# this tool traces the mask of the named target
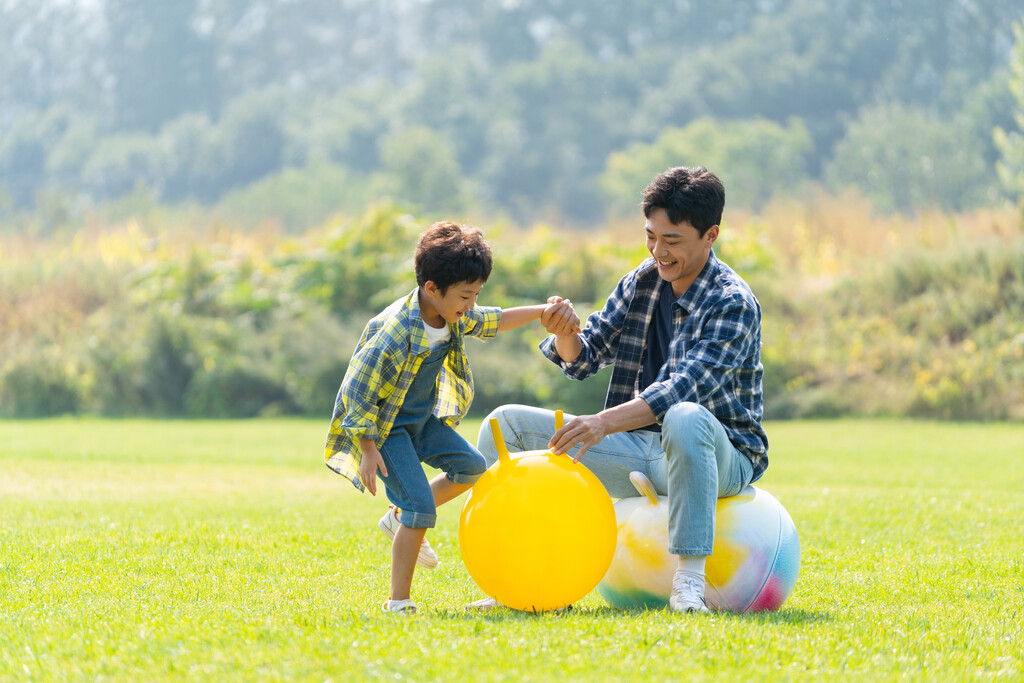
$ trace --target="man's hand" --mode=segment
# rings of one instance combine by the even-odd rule
[[[603,419],[598,415],[584,415],[576,417],[555,432],[548,444],[551,449],[557,454],[565,453],[578,444],[582,446],[573,458],[573,462],[578,462],[590,447],[598,443],[609,433]]]
[[[574,309],[570,300],[556,296],[552,296],[547,300],[548,305],[541,315],[541,322],[548,333],[560,336],[574,334],[580,331],[580,320]]]
[[[364,486],[371,494],[375,496],[377,488],[377,473],[379,469],[382,476],[388,476],[387,468],[379,451],[374,441],[367,439],[360,439],[360,443],[362,454],[360,465],[360,479]]]

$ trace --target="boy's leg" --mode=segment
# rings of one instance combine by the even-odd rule
[[[409,433],[404,429],[394,429],[380,450],[389,474],[382,478],[387,496],[393,505],[401,510],[400,523],[394,531],[392,545],[391,600],[408,599],[416,563],[418,559],[427,566],[436,566],[437,560],[429,546],[423,548],[426,529],[434,526],[436,519],[436,509],[431,489],[421,465]],[[393,511],[389,509],[387,514],[391,515]]]
[[[403,600],[410,599],[412,582],[421,545],[424,539],[426,531],[426,527],[411,528],[404,525],[400,525],[395,535],[392,548],[390,600]]]
[[[613,498],[634,497],[640,495],[629,480],[630,471],[640,471],[649,477],[659,491],[663,491],[665,475],[663,467],[659,467],[664,458],[658,432],[640,431],[610,434],[586,452],[580,462],[596,475]],[[490,466],[499,458],[489,423],[492,418],[497,419],[509,453],[537,450],[547,450],[549,441],[555,430],[555,412],[523,405],[507,405],[498,408],[485,418],[479,433],[478,448]],[[564,418],[567,423],[573,416],[565,413]],[[574,455],[578,450],[578,446],[567,453]]]
[[[430,481],[436,507],[446,503],[469,489],[486,469],[486,464],[480,452],[453,429],[431,416],[413,442],[423,462],[443,472]]]

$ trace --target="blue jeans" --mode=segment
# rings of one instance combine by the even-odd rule
[[[749,459],[733,446],[719,421],[704,407],[694,403],[682,403],[674,406],[665,414],[661,432],[642,430],[611,434],[589,449],[580,461],[598,477],[613,498],[633,497],[639,495],[629,480],[630,471],[639,471],[646,475],[660,495],[667,495],[669,502],[669,552],[676,555],[706,556],[712,553],[717,498],[737,495],[752,481],[753,469]],[[497,460],[497,452],[489,424],[491,418],[497,418],[509,452],[547,450],[549,441],[555,430],[554,412],[522,405],[507,405],[492,411],[481,427],[477,446],[489,465]],[[573,418],[566,413],[566,422]],[[575,454],[578,446],[568,452]]]
[[[421,462],[443,471],[454,484],[473,484],[486,470],[485,460],[475,448],[454,430],[431,415],[422,425],[410,425],[395,427],[380,449],[388,474],[382,478],[389,501],[401,510],[399,518],[404,526],[414,528],[430,528],[436,525],[436,503]]]

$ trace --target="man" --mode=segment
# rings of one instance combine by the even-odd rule
[[[759,359],[761,308],[747,284],[713,253],[724,206],[724,184],[705,168],[677,167],[660,174],[645,188],[642,201],[647,248],[652,256],[622,278],[602,310],[591,315],[581,332],[565,309],[541,321],[552,335],[541,344],[541,351],[572,379],[583,379],[614,363],[604,410],[596,414],[574,417],[556,432],[553,412],[524,406],[505,406],[494,411],[481,428],[478,448],[490,464],[498,458],[488,420],[497,418],[510,451],[551,448],[558,453],[569,452],[596,474],[614,498],[638,495],[627,477],[635,469],[646,474],[660,494],[669,496],[669,551],[679,557],[669,604],[673,611],[705,613],[705,560],[712,552],[717,498],[735,495],[761,476],[767,467],[767,436],[762,428],[762,366]]]

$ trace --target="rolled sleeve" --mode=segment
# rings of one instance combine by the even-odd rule
[[[492,338],[496,336],[502,313],[502,309],[498,307],[488,307],[476,306],[466,313],[464,333],[467,336],[472,336],[483,340]]]

